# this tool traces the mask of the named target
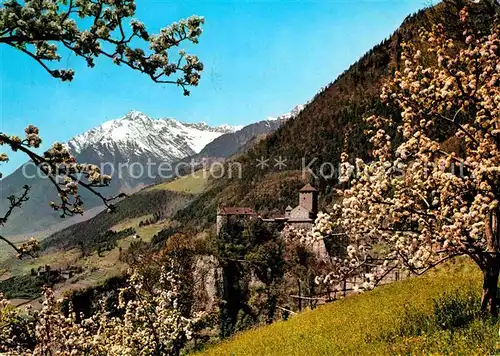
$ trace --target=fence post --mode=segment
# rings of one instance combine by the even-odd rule
[[[301,292],[301,288],[300,279],[297,279],[298,291],[298,308],[300,312],[302,309],[302,305]]]
[[[312,290],[311,285],[309,285],[309,306],[311,310],[314,309],[313,301],[314,303],[313,298],[312,300],[314,294],[313,293],[313,288]]]

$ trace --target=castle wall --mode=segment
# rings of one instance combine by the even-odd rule
[[[291,211],[290,215],[290,219],[309,219],[310,215],[310,211],[306,208],[300,205],[299,205]]]
[[[305,222],[301,221],[299,222],[295,222],[292,220],[287,223],[297,229],[302,229],[308,231],[310,231],[311,230],[313,226],[313,222]]]
[[[299,206],[300,206],[308,210],[308,211],[312,211],[313,207],[313,196],[312,192],[300,192],[299,195]]]
[[[216,222],[216,233],[218,236],[224,226],[227,224],[228,216],[224,215],[217,215]]]

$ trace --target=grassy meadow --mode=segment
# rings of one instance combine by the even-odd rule
[[[180,177],[178,177],[170,181],[158,184],[153,186],[148,189],[155,190],[168,190],[176,192],[191,194],[199,194],[203,192],[206,188],[208,183],[208,175],[204,170],[199,170],[191,174]]]
[[[500,323],[478,316],[480,290],[482,275],[476,267],[468,263],[457,263],[448,265],[424,276],[410,279],[379,287],[372,291],[354,296],[295,315],[288,320],[244,332],[203,351],[199,355],[230,355],[234,356],[247,355],[376,355],[399,354],[426,354],[483,355],[500,353],[500,337],[498,333]]]

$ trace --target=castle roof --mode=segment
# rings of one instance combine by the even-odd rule
[[[289,205],[288,205],[285,210],[286,211],[290,211],[294,209]]]
[[[223,207],[219,209],[218,215],[256,215],[252,208],[244,207]]]
[[[300,188],[300,192],[317,192],[317,190],[310,184],[306,184],[301,190]]]

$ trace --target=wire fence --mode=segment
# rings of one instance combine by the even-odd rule
[[[364,282],[364,278],[355,276],[335,285],[328,285],[324,291],[307,295],[304,295],[299,280],[298,283],[298,294],[290,294],[289,297],[295,300],[297,304],[297,308],[300,312],[306,304],[311,308],[324,304],[333,302],[340,299],[359,293],[358,285]],[[408,271],[395,268],[384,274],[382,278],[378,281],[377,285],[382,285],[391,283],[409,278],[412,274]],[[381,264],[365,264],[365,273],[379,274],[383,271]]]

